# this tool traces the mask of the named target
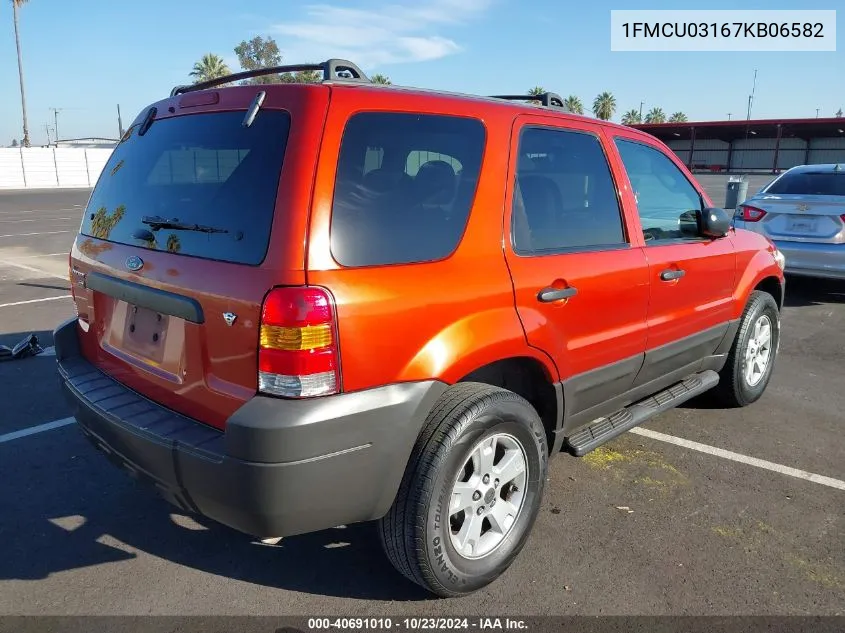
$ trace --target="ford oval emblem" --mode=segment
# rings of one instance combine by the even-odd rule
[[[138,271],[143,267],[144,263],[140,257],[136,256],[131,256],[127,258],[125,263],[126,267],[131,271]]]

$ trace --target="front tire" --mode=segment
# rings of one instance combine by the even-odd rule
[[[447,597],[469,594],[493,582],[510,566],[526,542],[539,510],[547,472],[548,456],[545,430],[536,410],[522,397],[508,390],[479,383],[459,383],[445,392],[431,412],[413,450],[395,501],[387,515],[379,521],[379,530],[384,550],[394,567],[409,579],[437,595]]]
[[[720,381],[714,392],[721,404],[727,407],[744,407],[758,400],[764,392],[770,380],[779,346],[780,326],[780,318],[777,303],[770,294],[760,291],[753,291],[747,304],[735,339],[725,366],[720,373]]]

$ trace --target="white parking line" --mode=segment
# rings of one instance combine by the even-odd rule
[[[78,212],[82,205],[77,205],[72,208],[48,209],[24,209],[12,211],[7,211],[1,215],[10,216],[18,214],[25,214],[38,213],[45,214],[61,212]]]
[[[0,436],[0,443],[5,443],[14,440],[44,432],[67,426],[75,422],[75,418],[70,417],[27,428],[17,431],[5,434]]]
[[[51,217],[47,218],[27,219],[0,219],[0,223],[28,223],[42,221],[49,221],[70,220],[75,218],[65,217]]]
[[[52,253],[45,254],[31,255],[26,256],[16,257],[16,260],[35,259],[47,257],[63,256],[66,257],[70,254],[67,250],[66,252]]]
[[[69,277],[53,273],[34,267],[7,260],[0,260],[0,264],[5,265],[21,269],[47,277],[62,279],[69,283]]]
[[[0,308],[10,307],[23,305],[56,300],[71,298],[71,295],[64,295],[60,296],[50,297],[45,298],[20,301],[2,304],[0,304]]]
[[[708,445],[661,433],[640,427],[634,427],[630,432],[641,436],[704,453],[789,476],[809,481],[818,484],[845,491],[845,481],[840,480],[756,458],[718,448]]]
[[[29,236],[48,235],[69,233],[74,232],[69,230],[65,230],[61,231],[37,232],[0,235],[0,238],[8,238]]]

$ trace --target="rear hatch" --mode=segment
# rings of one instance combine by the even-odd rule
[[[845,242],[845,172],[837,172],[829,168],[823,171],[800,171],[785,174],[766,189],[744,205],[764,211],[763,215],[753,212],[747,215],[751,218],[761,216],[757,220],[766,235],[774,240],[840,244]]]
[[[190,93],[163,101],[141,113],[113,152],[91,196],[71,256],[71,281],[81,328],[80,339],[84,356],[103,371],[132,389],[169,408],[221,429],[234,411],[256,393],[259,331],[262,301],[272,286],[304,284],[304,238],[315,158],[329,93],[325,86],[246,86]],[[260,109],[250,124],[247,114],[260,89],[267,91]]]

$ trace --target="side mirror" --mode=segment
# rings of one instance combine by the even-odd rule
[[[732,225],[732,219],[723,208],[706,208],[699,214],[699,232],[701,236],[712,238],[721,238],[727,236]]]
[[[714,239],[723,237],[727,235],[732,225],[732,219],[722,208],[707,208],[703,210],[690,210],[683,213],[679,216],[679,228],[682,235],[686,237],[705,237]]]

